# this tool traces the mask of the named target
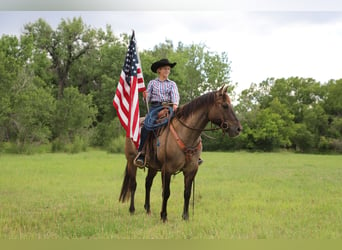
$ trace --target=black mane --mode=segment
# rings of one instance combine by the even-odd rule
[[[211,92],[204,94],[185,104],[177,109],[176,116],[176,117],[181,118],[181,117],[186,118],[190,116],[194,111],[195,110],[203,107],[204,106],[208,106],[213,104],[215,100],[215,92]]]

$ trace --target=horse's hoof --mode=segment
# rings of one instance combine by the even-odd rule
[[[167,220],[167,214],[161,213],[161,219],[163,222],[164,224]]]
[[[183,214],[182,216],[183,220],[188,221],[189,219],[189,215],[187,214]]]
[[[145,210],[148,215],[151,215],[151,211],[149,206],[145,204],[144,207]]]

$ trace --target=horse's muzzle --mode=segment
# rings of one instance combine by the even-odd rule
[[[243,128],[242,127],[240,124],[236,124],[238,125],[228,126],[225,128],[224,127],[224,131],[228,133],[229,137],[234,137],[238,136],[241,132]]]

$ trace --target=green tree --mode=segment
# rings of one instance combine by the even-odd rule
[[[9,134],[9,117],[12,111],[11,99],[11,95],[10,90],[15,81],[18,70],[21,66],[21,63],[18,62],[19,49],[18,51],[19,42],[17,38],[8,36],[2,36],[0,40],[0,132],[0,142],[5,140],[9,140],[10,135]]]
[[[289,128],[287,123],[279,113],[275,112],[270,108],[265,108],[267,109],[254,110],[250,112],[246,116],[244,131],[249,141],[246,148],[252,149],[256,149],[266,151],[271,151],[276,149],[280,147],[286,147],[291,145],[290,139]]]
[[[21,96],[17,96],[24,93],[30,95],[31,92],[33,81],[32,73],[27,65],[30,60],[32,48],[32,43],[24,42],[13,36],[2,36],[0,40],[0,103],[0,141],[13,141],[18,139],[18,125],[23,128],[27,122],[23,119],[18,118],[18,113],[22,112],[22,108],[17,108],[15,104]],[[25,104],[27,109],[32,109],[33,107],[28,104]],[[36,119],[38,117],[33,116],[32,119]],[[28,137],[32,136],[28,133]],[[37,127],[37,134],[39,129]]]
[[[306,126],[306,124],[302,123],[299,123],[295,124],[295,132],[292,136],[291,140],[296,150],[300,152],[309,152],[314,148],[315,144],[315,136]]]
[[[269,144],[275,146],[288,147],[292,145],[301,151],[316,150],[319,146],[321,137],[323,139],[328,133],[328,128],[329,118],[324,109],[323,100],[328,100],[325,96],[325,92],[320,83],[310,78],[306,79],[297,77],[286,78],[277,79],[269,78],[259,84],[252,84],[250,88],[243,91],[239,98],[238,110],[243,122],[245,122],[244,128],[249,128],[250,134],[248,138],[255,144],[255,139],[267,136],[261,132],[266,130],[273,131],[269,129],[272,121],[277,125],[278,140],[270,141]],[[255,130],[256,126],[255,117],[258,117],[258,124],[265,120],[263,130]],[[276,117],[267,112],[270,112],[279,115],[279,121],[275,122]],[[252,144],[248,143],[249,147]]]
[[[318,103],[322,98],[322,92],[321,88],[320,83],[310,78],[306,78],[292,77],[287,79],[282,78],[280,79],[276,79],[270,89],[268,97],[268,102],[273,98],[278,97],[279,101],[287,106],[291,113],[295,115],[294,119],[296,123],[301,123],[303,120],[303,112],[305,109],[305,107]],[[267,102],[262,105],[267,106]]]
[[[25,25],[25,35],[33,37],[35,47],[39,50],[44,50],[51,57],[52,63],[52,68],[56,75],[56,79],[58,87],[58,96],[60,99],[63,95],[64,89],[68,84],[69,73],[72,66],[85,54],[91,49],[95,48],[96,42],[95,36],[96,32],[85,25],[80,17],[72,20],[65,20],[63,19],[55,31],[51,27],[51,26],[42,19],[40,19],[36,22]]]
[[[86,131],[91,128],[95,120],[97,109],[93,104],[91,95],[86,95],[80,94],[78,90],[74,86],[65,88],[63,97],[57,101],[56,106],[56,110],[55,114],[53,118],[54,130],[54,137],[58,137],[66,142],[73,142],[76,136],[86,135]]]
[[[340,80],[332,80],[327,83],[328,84],[322,87],[325,89],[326,96],[325,94],[324,99],[324,108],[327,112],[330,115],[335,116],[342,117],[342,97],[341,99],[342,93],[342,79],[338,79]]]
[[[10,117],[10,122],[12,130],[16,133],[17,150],[21,151],[25,151],[29,145],[36,143],[38,144],[47,143],[51,137],[51,119],[55,111],[55,100],[50,92],[43,88],[39,88],[34,85],[32,79],[23,72],[18,76],[17,83],[12,90],[14,93],[12,103],[13,107]]]
[[[342,103],[341,99],[342,91],[342,79],[337,80],[330,80],[327,84],[322,87],[325,94],[323,98],[323,103],[322,105],[325,111],[325,114],[327,118],[326,132],[325,137],[321,139],[320,145],[329,150],[332,150],[338,152],[342,152]]]

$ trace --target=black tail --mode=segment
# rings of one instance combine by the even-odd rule
[[[131,178],[129,174],[128,168],[128,164],[126,164],[125,174],[124,179],[122,185],[121,191],[119,199],[119,201],[124,202],[129,200],[131,195],[131,191],[130,188],[132,179]]]

